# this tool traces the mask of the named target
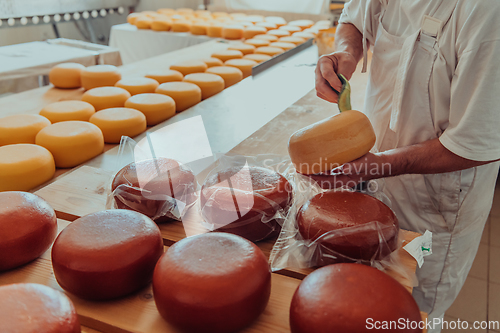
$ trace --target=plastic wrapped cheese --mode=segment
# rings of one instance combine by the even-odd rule
[[[63,101],[52,103],[44,107],[40,112],[40,114],[50,120],[51,123],[58,123],[56,122],[75,120],[88,121],[95,112],[95,108],[90,103],[82,101],[78,101]]]
[[[176,110],[175,101],[169,96],[163,94],[151,93],[140,94],[130,97],[125,103],[125,107],[135,109],[140,111],[146,116],[147,126],[153,126],[175,115]]]
[[[145,115],[140,111],[130,108],[113,108],[105,109],[93,115],[89,121],[99,127],[102,132],[104,138],[104,142],[109,143],[120,143],[122,136],[134,137],[145,131],[147,127],[147,123]]]
[[[113,86],[121,79],[121,75],[118,71],[117,67],[112,65],[96,65],[94,66],[89,66],[82,70],[81,75],[81,79],[82,87],[86,90],[98,87],[109,86]]]
[[[237,44],[232,45],[227,49],[230,50],[237,50],[241,52],[242,52],[243,55],[250,54],[254,53],[255,49],[255,46],[248,44],[241,43],[237,43]]]
[[[244,56],[243,59],[246,59],[254,61],[258,63],[260,63],[268,60],[272,58],[271,56],[263,54],[259,54],[255,53],[253,54],[249,54]]]
[[[223,63],[220,59],[211,57],[210,58],[206,58],[202,59],[201,60],[207,64],[208,68],[215,66],[222,66],[223,64]]]
[[[234,67],[228,66],[215,66],[208,69],[207,69],[206,73],[216,74],[222,77],[225,83],[226,88],[237,83],[243,79],[243,72],[239,69]]]
[[[76,63],[62,63],[52,67],[49,73],[49,81],[57,88],[81,88],[81,72],[86,68],[82,64]]]
[[[182,81],[183,77],[182,73],[176,70],[166,69],[159,69],[155,70],[152,70],[146,73],[145,77],[150,78],[155,80],[160,84],[167,82],[178,81]]]
[[[179,112],[184,110],[198,103],[202,100],[202,93],[200,88],[195,84],[188,82],[168,82],[162,84],[156,89],[156,93],[164,94],[174,99],[176,107],[176,111]]]
[[[266,46],[264,47],[260,47],[256,49],[255,53],[264,54],[272,56],[274,56],[284,52],[284,49],[277,47]]]
[[[224,62],[230,59],[236,59],[241,58],[243,57],[243,53],[241,51],[235,50],[222,50],[224,51],[219,51],[212,54],[211,56],[219,59]]]
[[[40,130],[50,125],[51,123],[48,119],[40,115],[35,115],[30,114],[26,115],[14,115],[0,118],[0,146],[12,144],[27,143],[35,144],[35,138]]]
[[[132,95],[144,93],[154,93],[159,84],[158,81],[151,78],[140,77],[138,78],[126,78],[122,79],[115,84],[116,87],[122,88],[128,91]]]
[[[225,66],[229,66],[237,68],[241,70],[243,74],[244,79],[245,78],[252,75],[252,68],[258,64],[257,62],[249,59],[231,59],[225,62]]]
[[[183,75],[187,75],[193,73],[201,73],[205,71],[208,67],[203,61],[199,60],[187,60],[175,64],[170,66],[170,69],[180,71]]]
[[[93,105],[96,111],[99,111],[103,109],[115,107],[123,107],[126,100],[132,96],[127,90],[117,87],[100,87],[98,88],[91,89],[84,93],[81,100],[87,102]]]
[[[46,148],[33,144],[13,144],[0,147],[0,191],[27,191],[46,182],[54,176],[55,170],[55,165],[53,156]]]
[[[208,98],[222,91],[225,87],[225,83],[223,79],[218,75],[207,73],[194,73],[188,75],[184,77],[184,81],[187,82],[193,83],[200,87],[202,94],[202,99]]]
[[[48,126],[39,132],[36,137],[36,144],[46,148],[51,152],[54,158],[56,166],[60,168],[68,168],[76,166],[102,153],[104,146],[104,141],[102,132],[97,126],[89,122],[77,121],[65,121]]]

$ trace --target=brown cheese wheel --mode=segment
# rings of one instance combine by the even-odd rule
[[[144,215],[133,211],[117,209],[98,212],[79,218],[66,227],[59,235],[54,243],[52,250],[52,263],[55,277],[62,288],[84,299],[97,300],[105,300],[120,297],[136,291],[145,286],[151,281],[154,268],[163,251],[163,243],[159,228],[153,221]]]
[[[359,228],[371,223],[367,230],[359,231],[355,230],[349,234],[319,241],[325,252],[330,250],[352,259],[365,260],[380,259],[396,249],[399,229],[399,223],[392,210],[379,200],[366,194],[348,191],[328,191],[315,196],[304,204],[300,209],[297,215],[298,230],[304,239],[314,241],[327,232],[348,228]],[[381,243],[379,239],[379,231],[387,243]],[[373,222],[378,221],[378,229]],[[341,262],[347,258],[340,258]]]
[[[0,193],[0,236],[0,271],[11,269],[27,263],[37,258],[45,252],[50,246],[54,240],[57,234],[57,219],[54,211],[46,201],[36,195],[25,192],[9,191]]]
[[[2,333],[30,333],[34,332],[53,333],[77,333],[81,332],[78,316],[70,299],[62,293],[44,285],[32,283],[18,283],[16,284],[11,284],[0,287],[0,325]]]
[[[285,177],[269,169],[251,166],[247,168],[232,167],[209,176],[203,184],[200,196],[202,214],[208,223],[214,224],[218,231],[233,233],[255,242],[274,236],[279,232],[280,226],[273,218],[277,211],[282,209],[286,211],[291,203],[292,195],[292,189]]]
[[[260,249],[250,242],[238,236],[221,233],[209,233],[183,239],[169,248],[159,261],[155,269],[153,280],[153,292],[156,305],[162,317],[171,324],[184,331],[192,332],[221,333],[238,331],[253,322],[264,310],[269,300],[271,285],[271,276],[266,258]]]
[[[366,323],[369,318],[380,323],[401,320],[412,322],[413,328],[408,327],[403,330],[379,330],[385,332],[422,333],[421,329],[414,327],[422,321],[419,309],[411,294],[398,282],[388,275],[372,267],[358,264],[349,264],[345,263],[326,266],[316,270],[310,274],[301,282],[292,299],[290,310],[290,324],[292,333],[331,332],[359,333],[372,331]]]

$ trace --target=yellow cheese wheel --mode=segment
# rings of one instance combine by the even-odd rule
[[[170,66],[170,69],[180,71],[184,76],[189,74],[196,73],[204,72],[208,67],[206,63],[200,60],[187,60]]]
[[[252,68],[258,64],[257,62],[249,59],[231,59],[223,63],[227,66],[229,66],[237,68],[241,70],[243,74],[244,79],[245,78],[252,75]]]
[[[241,51],[235,50],[223,50],[213,53],[211,56],[219,59],[224,62],[230,59],[236,59],[241,58],[243,57],[243,53]]]
[[[49,81],[57,88],[81,88],[81,71],[86,68],[82,64],[76,63],[63,63],[53,66],[49,73]]]
[[[266,29],[266,31],[264,33],[270,30],[273,30],[278,29],[278,25],[277,25],[274,23],[265,21],[263,22],[259,22],[255,24],[255,26],[260,27]]]
[[[152,21],[151,25],[151,29],[155,31],[168,31],[170,30],[172,26],[172,22],[170,19],[166,18],[156,18]]]
[[[227,17],[230,15],[226,12],[213,12],[212,15],[214,17]]]
[[[132,95],[144,93],[154,93],[159,84],[156,80],[150,78],[142,77],[137,78],[126,78],[122,79],[115,84],[116,87],[122,88],[128,91]]]
[[[184,75],[180,72],[175,70],[165,69],[161,70],[160,69],[156,70],[148,71],[145,77],[150,78],[156,80],[159,84],[167,82],[178,81],[182,81]]]
[[[228,46],[228,50],[236,50],[240,51],[243,55],[254,53],[255,49],[255,46],[248,44],[240,43],[236,43],[238,44],[234,44],[229,47]]]
[[[109,86],[113,86],[121,79],[121,75],[118,71],[117,67],[112,65],[96,65],[94,66],[89,66],[82,70],[81,75],[81,79],[82,87],[86,90],[98,87]]]
[[[172,31],[175,32],[190,32],[191,26],[191,22],[187,20],[179,20],[177,21],[173,21],[172,26]]]
[[[246,27],[244,31],[243,32],[243,38],[245,39],[249,39],[253,38],[257,35],[264,34],[268,31],[267,30],[265,27],[257,26],[249,26],[251,27]]]
[[[218,75],[207,73],[194,73],[188,75],[184,77],[184,81],[196,84],[201,89],[202,95],[202,99],[208,98],[222,91],[225,87],[225,83],[223,79]]]
[[[303,31],[302,30],[300,27],[292,25],[286,25],[284,26],[279,27],[279,30],[285,30],[291,33]]]
[[[267,47],[260,47],[256,49],[255,53],[265,54],[267,55],[274,56],[278,54],[282,53],[285,51],[281,48],[277,47],[265,46]]]
[[[142,112],[135,109],[123,107],[124,108],[113,108],[105,109],[93,115],[89,121],[99,127],[102,132],[104,138],[104,142],[109,143],[120,143],[122,136],[134,137],[144,132],[147,127],[147,123],[145,115]]]
[[[202,22],[192,23],[190,30],[191,34],[196,35],[206,35],[207,33],[208,23]]]
[[[260,15],[248,15],[244,17],[243,16],[243,21],[244,20],[248,22],[254,23],[263,22],[264,20],[264,16]]]
[[[130,13],[127,17],[127,22],[130,24],[134,25],[136,20],[141,14],[139,13]]]
[[[210,11],[206,10],[195,10],[194,13],[194,15],[199,17],[202,16],[210,16],[210,17],[212,16]]]
[[[13,115],[1,118],[0,119],[0,146],[13,144],[28,143],[34,144],[36,136],[40,130],[50,125],[51,123],[48,119],[40,115],[29,114],[25,115]]]
[[[305,39],[300,37],[294,36],[287,36],[279,39],[279,42],[294,43],[292,44],[299,45],[305,42],[307,40]]]
[[[218,23],[213,23],[207,27],[207,36],[217,38],[222,37],[223,25],[224,24]]]
[[[268,60],[272,58],[271,56],[263,54],[259,54],[255,53],[253,54],[249,54],[244,56],[243,59],[246,59],[254,61],[258,63],[260,63]]]
[[[282,42],[274,42],[270,44],[269,47],[275,47],[280,48],[286,51],[292,49],[296,46],[294,43]]]
[[[140,15],[135,19],[134,24],[138,29],[151,29],[152,24],[153,20],[151,17],[144,15]]]
[[[191,14],[191,16],[194,12],[194,10],[190,8],[180,8],[176,9],[176,11],[178,14],[184,15],[187,14]]]
[[[145,16],[150,17],[152,17],[150,18],[156,17],[158,13],[154,11],[143,11],[139,13],[143,15]]]
[[[265,18],[265,22],[268,22],[276,24],[279,27],[287,24],[286,20],[282,17],[276,16],[268,16]]]
[[[176,10],[175,10],[171,8],[161,8],[157,10],[157,13],[164,15],[170,16],[176,14]]]
[[[254,39],[263,40],[270,42],[275,42],[279,40],[279,37],[272,35],[265,34],[263,35],[258,35],[254,37]],[[270,45],[268,44],[266,45],[259,45],[261,46],[265,46]]]
[[[56,166],[60,168],[68,168],[76,166],[102,153],[104,146],[104,141],[102,131],[95,125],[89,122],[77,121],[66,121],[50,125],[39,132],[36,137],[36,144],[46,148],[51,152],[54,158]]]
[[[46,106],[41,110],[39,114],[45,117],[51,121],[49,122],[55,123],[63,121],[78,120],[84,121],[88,121],[95,112],[95,108],[90,103],[82,101],[71,100],[69,101],[63,101],[52,103]]]
[[[303,32],[297,32],[292,35],[294,37],[298,37],[306,39],[315,38],[316,36],[317,35],[311,32],[301,31]]]
[[[174,99],[176,107],[176,111],[179,112],[184,110],[198,103],[202,100],[202,93],[200,88],[195,84],[188,82],[168,82],[162,84],[157,88],[156,93],[164,94]]]
[[[243,34],[244,28],[242,25],[227,25],[223,27],[222,33],[222,37],[228,39],[239,39],[243,38]]]
[[[131,95],[128,91],[122,88],[118,87],[101,87],[97,88],[91,89],[84,93],[81,100],[87,102],[93,105],[96,111],[99,111],[103,109],[115,107],[123,107],[125,102]]]
[[[297,20],[289,22],[288,25],[297,26],[301,28],[303,30],[307,28],[309,28],[314,25],[314,21],[305,19],[303,20]]]
[[[269,42],[271,41],[259,39],[253,38],[255,39],[249,39],[244,42],[246,44],[254,46],[256,48],[260,47],[267,46],[271,43]]]
[[[215,66],[222,66],[223,64],[223,63],[220,59],[211,57],[212,58],[208,58],[200,59],[207,64],[208,68]]]
[[[276,30],[271,30],[267,32],[267,34],[272,35],[273,35],[279,38],[279,37],[283,37],[291,35],[292,34],[288,31],[286,30],[274,29]]]
[[[310,27],[312,28],[304,29],[302,32],[313,34],[315,37],[318,34],[320,29],[314,27]]]
[[[170,96],[154,93],[148,93],[144,94],[140,94],[130,97],[125,103],[125,107],[135,109],[141,111],[145,115],[148,126],[152,126],[157,124],[174,116],[176,111],[175,102]]]
[[[228,66],[213,66],[215,67],[211,67],[205,72],[218,75],[222,77],[225,83],[226,88],[231,86],[232,85],[237,83],[243,79],[243,72],[239,69],[234,67]]]
[[[5,191],[27,191],[46,182],[54,176],[55,172],[55,165],[53,156],[46,148],[33,144],[13,144],[0,147],[0,192]]]

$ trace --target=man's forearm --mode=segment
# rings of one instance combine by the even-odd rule
[[[362,34],[353,24],[342,23],[338,25],[336,32],[335,45],[335,50],[337,51],[350,53],[356,60],[358,62],[360,61],[363,55]]]

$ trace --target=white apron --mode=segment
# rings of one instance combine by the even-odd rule
[[[478,167],[466,170],[449,173],[432,175],[404,175],[385,179],[384,191],[391,200],[393,209],[398,217],[401,228],[422,233],[429,229],[433,234],[433,254],[425,258],[425,263],[417,272],[419,286],[415,288],[413,294],[422,311],[429,313],[429,319],[442,317],[457,296],[467,276],[478,248],[481,236],[491,205],[491,201],[479,204],[478,191],[469,191],[478,184],[476,178]],[[377,137],[376,150],[382,151],[414,144],[437,138],[434,128],[429,99],[429,82],[436,58],[441,56],[437,43],[442,27],[447,23],[455,8],[457,0],[443,0],[423,19],[421,29],[407,38],[392,35],[382,26],[383,8],[379,18],[379,23],[375,41],[364,110],[374,126]],[[494,177],[485,191],[492,193],[494,184]],[[480,167],[481,168],[498,168],[498,163]],[[437,327],[428,333],[441,332]],[[488,181],[483,176],[480,185]]]

